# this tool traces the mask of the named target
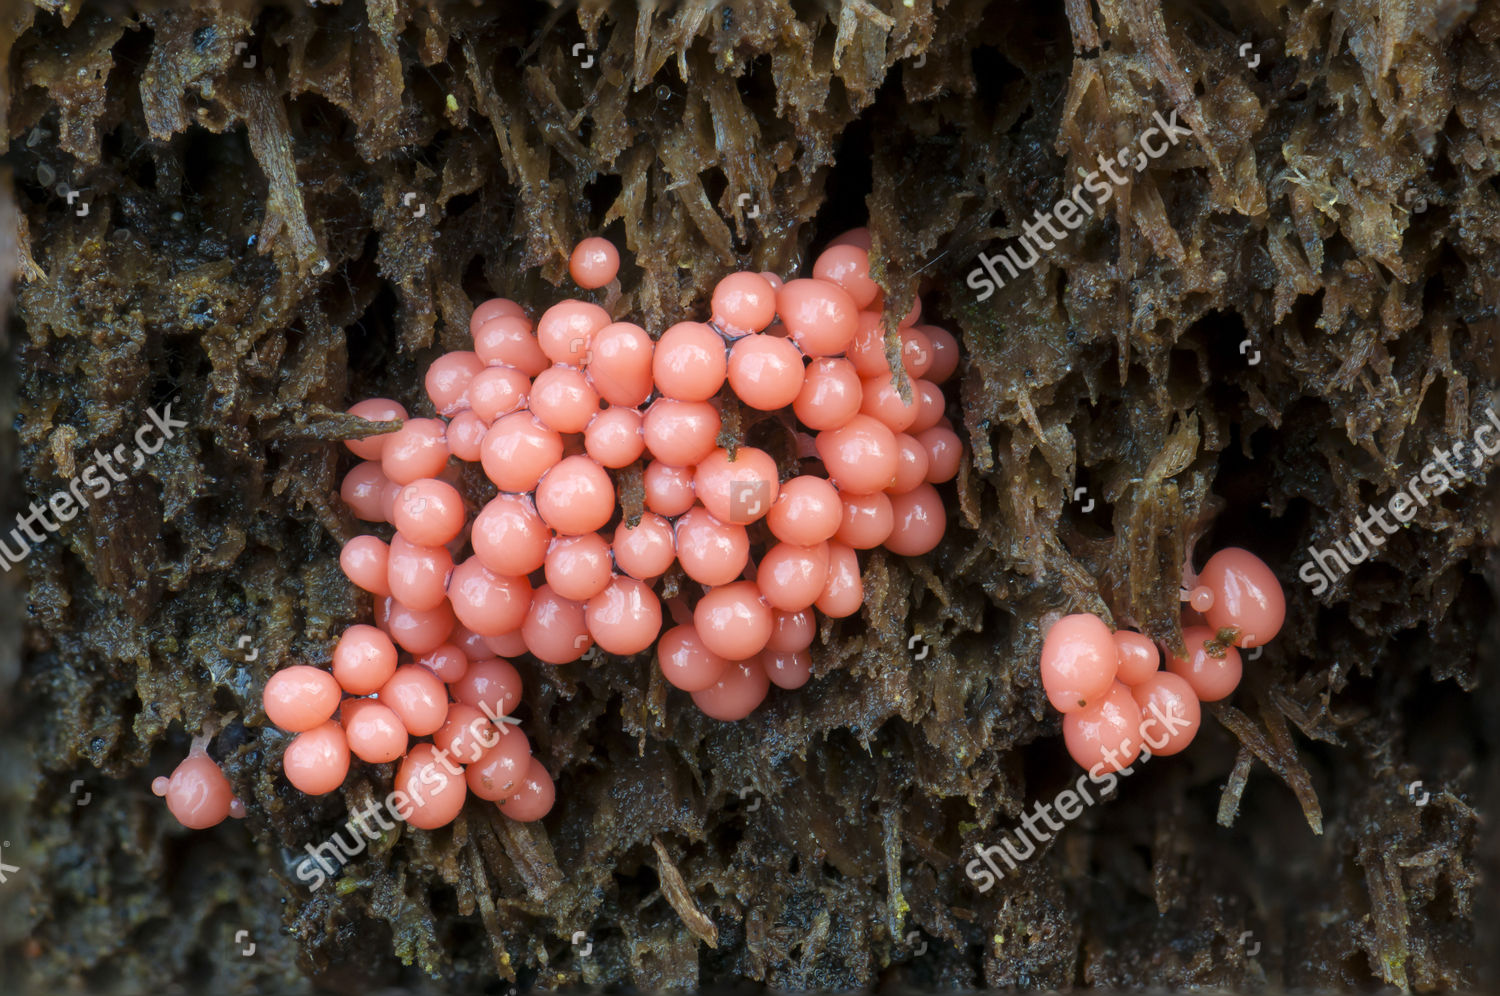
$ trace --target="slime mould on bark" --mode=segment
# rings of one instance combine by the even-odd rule
[[[392,0],[211,7],[47,1],[13,4],[0,27],[6,311],[2,455],[14,468],[3,528],[166,405],[189,427],[3,574],[0,700],[6,727],[2,860],[23,869],[0,888],[0,982],[7,991],[343,991],[377,983],[426,992],[620,984],[650,990],[755,981],[776,987],[1438,989],[1483,985],[1499,866],[1479,801],[1495,796],[1496,662],[1496,473],[1483,463],[1317,596],[1296,572],[1499,406],[1500,2],[1277,1],[1244,8],[1150,0],[585,3],[573,8]],[[953,420],[969,446],[943,544],[926,558],[871,556],[863,614],[824,627],[810,688],[729,725],[690,712],[643,658],[552,670],[519,662],[559,804],[543,824],[516,825],[472,805],[451,829],[382,834],[316,893],[297,880],[298,863],[391,779],[356,772],[342,792],[312,800],[288,789],[259,693],[278,665],[326,662],[333,637],[370,608],[339,573],[337,546],[355,533],[337,490],[356,397],[416,398],[434,349],[462,349],[473,303],[495,293],[540,303],[564,296],[567,250],[586,234],[610,236],[632,262],[630,312],[655,331],[700,307],[731,266],[791,274],[834,233],[867,222],[893,325],[916,294],[965,349]],[[983,894],[962,868],[1060,785],[1063,756],[1035,669],[1046,614],[1084,610],[1177,644],[1180,571],[1196,540],[1253,546],[1287,586],[1287,626],[1232,700],[1210,708],[1192,758],[1163,758]],[[968,276],[1036,224],[1160,118],[1187,132],[1120,183],[1030,267],[980,301]],[[189,834],[148,791],[199,731],[225,721],[212,748],[249,817]]]

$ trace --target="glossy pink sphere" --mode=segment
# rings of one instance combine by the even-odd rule
[[[420,479],[437,477],[446,466],[450,453],[446,440],[446,424],[439,419],[408,419],[402,429],[388,437],[381,459],[382,469],[389,480],[399,485],[406,485]]]
[[[702,641],[693,625],[684,624],[672,627],[663,634],[657,646],[659,666],[665,679],[675,687],[688,692],[696,692],[713,686],[723,674],[729,663],[725,659],[709,650]]]
[[[379,691],[379,700],[396,714],[413,736],[431,735],[440,729],[445,721],[449,703],[447,689],[438,677],[422,665],[401,665]]]
[[[890,495],[894,524],[891,534],[883,543],[890,552],[905,556],[919,556],[929,552],[939,544],[946,529],[946,511],[941,497],[931,484],[922,483],[908,493]]]
[[[388,596],[390,592],[387,575],[389,552],[388,546],[377,537],[369,535],[361,535],[351,539],[341,550],[340,563],[342,569],[351,582],[364,590],[380,596]]]
[[[801,388],[793,403],[793,410],[798,420],[811,429],[818,430],[838,429],[848,423],[851,418],[860,411],[863,399],[863,386],[852,363],[848,359],[824,357],[814,360],[806,367]]]
[[[579,659],[592,645],[593,641],[588,631],[584,607],[581,603],[561,597],[545,584],[536,589],[526,619],[521,628],[522,635],[531,654],[546,663],[560,665]]]
[[[1142,718],[1141,711],[1126,685],[1115,682],[1091,706],[1065,714],[1061,723],[1068,752],[1080,766],[1091,772],[1119,771],[1133,763],[1139,755],[1143,742],[1141,730]]]
[[[566,366],[553,366],[539,374],[533,382],[529,398],[529,409],[543,424],[561,433],[575,433],[584,431],[598,411],[600,398],[594,388],[581,371]]]
[[[1131,689],[1131,693],[1142,713],[1141,735],[1152,755],[1167,756],[1180,752],[1194,739],[1201,725],[1201,704],[1194,691],[1187,681],[1177,674],[1157,671]]]
[[[612,405],[629,407],[643,404],[653,389],[652,372],[654,343],[644,329],[632,323],[622,322],[609,324],[595,334],[586,367],[589,379],[602,398]]]
[[[497,804],[500,811],[508,817],[519,822],[532,822],[542,819],[551,809],[555,801],[555,784],[545,768],[537,759],[532,758],[516,793]]]
[[[689,467],[695,465],[715,449],[721,425],[721,417],[717,409],[704,401],[692,402],[661,398],[651,404],[643,417],[643,431],[646,446],[655,460],[676,467]]]
[[[599,535],[593,532],[575,536],[560,536],[551,541],[544,566],[546,583],[559,595],[574,601],[586,601],[603,591],[610,582],[613,568],[609,544]]]
[[[677,400],[702,402],[718,393],[726,378],[727,364],[724,342],[711,327],[698,322],[681,322],[668,329],[657,342],[654,353],[652,371],[656,387],[665,397]]]
[[[732,459],[727,450],[719,447],[698,462],[694,475],[694,487],[697,499],[721,522],[747,525],[765,516],[775,500],[779,491],[777,465],[769,454],[755,447],[739,446]]]
[[[486,476],[503,492],[519,493],[533,490],[544,473],[563,457],[563,442],[560,434],[544,424],[528,411],[519,411],[500,418],[491,427],[481,447],[481,459]]]
[[[606,652],[623,656],[639,653],[652,645],[661,631],[662,621],[661,603],[651,588],[642,582],[625,576],[616,576],[602,591],[589,599],[585,608],[586,625],[595,643]]]
[[[704,645],[718,656],[734,661],[753,656],[763,649],[770,636],[773,624],[771,607],[765,602],[754,582],[740,581],[713,588],[701,598],[693,613],[694,625]]]
[[[815,279],[795,279],[786,282],[777,293],[777,311],[792,339],[805,354],[811,357],[829,356],[843,352],[853,339],[857,325],[858,308],[847,292],[836,285]]]
[[[451,417],[460,411],[471,407],[468,392],[471,381],[486,365],[473,351],[456,351],[443,354],[435,359],[429,366],[425,374],[424,382],[426,391],[435,408],[440,415]]]
[[[602,466],[613,469],[626,467],[641,457],[645,450],[642,414],[631,407],[611,407],[595,415],[585,430],[585,449],[589,456]]]
[[[696,506],[682,515],[676,523],[674,542],[677,558],[688,577],[705,585],[726,585],[740,576],[748,562],[749,541],[745,526],[721,521],[702,506]]]
[[[523,621],[532,595],[531,584],[526,576],[503,575],[489,570],[478,556],[473,556],[454,568],[449,586],[449,598],[453,613],[463,626],[483,636],[501,635],[519,627]]]
[[[282,757],[283,770],[289,782],[302,793],[313,796],[322,795],[335,790],[342,784],[348,771],[350,754],[346,736],[341,725],[331,720],[310,730],[300,733],[287,744]]]
[[[776,315],[776,290],[762,275],[748,272],[736,272],[720,280],[713,291],[711,303],[712,321],[729,334],[736,335],[759,332],[768,326]]]
[[[1234,646],[1226,646],[1221,656],[1215,656],[1205,648],[1205,644],[1213,640],[1216,631],[1208,627],[1190,626],[1183,629],[1182,634],[1186,649],[1185,657],[1170,650],[1167,654],[1166,669],[1186,680],[1201,701],[1214,702],[1228,697],[1238,685],[1242,675],[1241,655]]]
[[[393,787],[405,795],[407,804],[397,806],[397,815],[413,827],[429,830],[445,826],[457,818],[467,797],[467,788],[462,767],[453,759],[442,756],[432,744],[422,743],[414,746],[398,768]]]
[[[730,660],[720,677],[712,686],[692,693],[692,700],[704,714],[721,721],[733,721],[745,718],[765,699],[770,682],[757,654],[745,660]]]
[[[1160,671],[1160,654],[1155,644],[1141,633],[1122,629],[1112,634],[1119,656],[1117,680],[1133,688]]]
[[[349,750],[358,758],[368,763],[387,763],[395,760],[407,752],[410,736],[405,726],[393,710],[373,698],[347,699],[341,707],[341,721]]]
[[[693,467],[672,465],[658,461],[648,464],[644,476],[645,504],[653,512],[664,517],[672,517],[682,514],[692,507],[696,500],[693,485]]]
[[[551,361],[543,352],[532,330],[532,322],[521,317],[501,316],[486,321],[474,334],[475,353],[489,366],[502,365],[519,369],[528,377],[533,377],[549,366]]]
[[[487,504],[474,520],[471,540],[475,553],[484,565],[496,574],[507,576],[525,576],[542,567],[553,534],[539,514],[530,495],[501,494]]]
[[[740,339],[731,349],[727,367],[727,379],[732,390],[746,404],[759,410],[772,411],[790,406],[802,391],[804,380],[804,361],[800,351],[790,340],[762,334],[752,334]]]
[[[537,341],[546,357],[554,363],[580,367],[585,363],[594,335],[611,323],[610,316],[601,306],[587,302],[569,299],[552,306],[538,320],[536,330]]]
[[[396,401],[384,398],[373,398],[358,402],[348,409],[349,414],[358,416],[369,421],[382,422],[405,420],[408,416],[406,409]],[[344,441],[346,447],[362,460],[381,461],[387,441],[394,435],[394,431]]]
[[[434,547],[448,543],[459,535],[465,523],[466,513],[463,500],[456,488],[445,481],[426,477],[405,485],[398,494],[393,510],[393,524],[401,535],[416,545]]]
[[[620,262],[619,252],[612,243],[602,237],[588,237],[579,242],[570,255],[569,264],[570,275],[577,285],[586,289],[596,289],[605,286],[616,278]]]
[[[318,726],[327,721],[338,707],[342,691],[332,674],[319,668],[306,665],[294,665],[277,671],[268,681],[263,692],[263,707],[269,720],[277,726],[291,732],[302,732]]]
[[[567,456],[544,475],[535,492],[536,507],[543,520],[561,535],[576,535],[601,529],[609,520],[615,509],[615,490],[608,472],[586,455]]]
[[[1051,626],[1044,639],[1041,655],[1040,670],[1043,687],[1053,708],[1066,714],[1089,708],[1115,684],[1119,663],[1119,653],[1109,627],[1095,614],[1083,613],[1064,616]]]
[[[1208,624],[1216,630],[1231,628],[1241,631],[1234,641],[1237,646],[1247,648],[1263,646],[1278,634],[1285,620],[1286,606],[1283,590],[1274,573],[1260,558],[1242,548],[1226,548],[1215,553],[1200,572],[1199,582],[1214,592],[1214,603],[1205,613]]]
[[[854,415],[842,428],[819,432],[816,447],[831,480],[844,494],[870,494],[890,488],[897,480],[898,450],[894,433],[885,425],[866,415]]]
[[[829,554],[829,567],[824,590],[815,603],[817,609],[829,618],[844,618],[858,611],[863,602],[863,583],[856,551],[847,545],[834,540],[828,542]]]
[[[633,527],[623,523],[615,530],[611,546],[616,567],[625,574],[640,580],[653,580],[666,572],[676,558],[675,543],[672,526],[663,516],[645,510],[637,524]]]

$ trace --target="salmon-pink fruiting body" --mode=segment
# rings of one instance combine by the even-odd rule
[[[1075,761],[1086,770],[1106,772],[1121,770],[1134,762],[1139,755],[1143,742],[1141,729],[1142,721],[1141,710],[1126,685],[1116,682],[1090,706],[1063,715],[1062,726],[1067,749]]]
[[[615,508],[615,492],[612,480],[606,470],[585,455],[567,456],[543,476],[535,491],[536,508],[545,523],[561,535],[577,535],[598,530],[607,523]]]
[[[817,626],[815,617],[811,609],[794,612],[776,612],[773,616],[773,632],[767,643],[767,650],[781,652],[804,650],[811,645],[816,635]]]
[[[705,401],[715,395],[726,381],[727,361],[725,343],[711,327],[698,322],[680,322],[665,331],[657,342],[654,351],[652,373],[658,390],[666,397],[682,401]]]
[[[468,764],[476,762],[484,751],[495,744],[500,734],[489,720],[479,709],[460,703],[449,705],[448,713],[443,726],[433,736],[433,744],[448,757],[461,764]]]
[[[922,483],[908,493],[891,495],[893,526],[891,534],[884,544],[887,549],[900,555],[915,556],[926,554],[936,547],[946,531],[946,511],[941,497],[931,484]]]
[[[520,369],[507,365],[488,366],[476,375],[469,385],[469,399],[473,414],[485,424],[486,428],[499,418],[525,408],[529,403],[532,384],[531,379]],[[461,417],[461,412],[449,425],[450,446],[454,430]],[[478,457],[461,457],[472,462]],[[460,455],[454,446],[455,455]]]
[[[370,421],[381,422],[404,420],[408,417],[406,409],[395,401],[383,398],[374,398],[359,402],[349,408],[348,413]],[[392,437],[393,432],[385,432],[355,440],[347,440],[345,446],[357,456],[366,461],[380,461],[387,441]]]
[[[933,350],[932,364],[927,373],[927,378],[936,384],[941,384],[947,381],[957,369],[959,361],[959,349],[957,340],[949,331],[933,326],[923,326]]]
[[[1122,629],[1115,632],[1113,637],[1119,656],[1117,679],[1128,686],[1138,686],[1160,671],[1160,654],[1156,646],[1149,638],[1137,632]]]
[[[844,618],[858,611],[863,602],[863,584],[856,551],[851,547],[835,540],[828,543],[829,555],[829,567],[824,590],[815,603],[818,610],[831,618]]]
[[[389,547],[376,536],[362,535],[353,538],[343,546],[340,556],[340,566],[351,582],[364,590],[380,596],[390,595],[388,577]]]
[[[863,400],[863,386],[854,366],[849,360],[839,357],[824,357],[812,361],[805,369],[801,387],[793,403],[793,410],[798,420],[811,429],[820,431],[841,428],[860,410]]]
[[[746,660],[730,660],[718,680],[710,687],[692,693],[692,699],[699,709],[712,718],[723,721],[732,721],[745,718],[763,701],[768,691],[770,682],[765,669],[756,655]]]
[[[485,566],[497,574],[507,576],[525,576],[542,567],[553,532],[541,518],[530,496],[502,494],[491,500],[479,513],[474,522],[471,540],[476,555]]]
[[[586,625],[593,640],[605,652],[622,656],[629,656],[643,651],[654,643],[661,630],[662,620],[661,604],[656,594],[643,582],[624,576],[617,576],[599,593],[590,598],[585,608]]]
[[[473,351],[456,351],[444,354],[433,361],[425,375],[425,386],[428,395],[439,415],[450,417],[471,406],[468,391],[473,377],[485,368],[484,362]]]
[[[587,627],[584,608],[581,603],[562,597],[545,584],[536,589],[521,632],[530,653],[545,663],[559,665],[579,659],[594,644]]]
[[[386,489],[391,483],[377,461],[367,461],[352,468],[345,476],[341,484],[340,496],[358,519],[371,522],[382,522],[386,520],[383,504],[383,497]]]
[[[476,796],[487,801],[498,802],[505,800],[518,791],[531,763],[530,741],[514,724],[504,723],[497,727],[498,739],[494,745],[484,750],[479,759],[466,768],[465,777],[469,790]]]
[[[330,720],[310,730],[300,733],[287,744],[282,759],[284,772],[289,782],[303,794],[316,796],[332,792],[342,784],[349,768],[350,754],[344,728],[337,722]]]
[[[706,585],[723,585],[735,580],[744,570],[749,558],[749,538],[744,526],[721,521],[702,506],[696,506],[679,517],[676,526],[674,543],[677,558],[685,573],[694,580]]]
[[[1142,713],[1141,731],[1144,742],[1153,755],[1168,756],[1179,752],[1188,746],[1195,737],[1201,724],[1201,705],[1192,687],[1179,674],[1157,671],[1133,687],[1131,693]]]
[[[483,636],[496,636],[510,632],[521,625],[532,596],[532,587],[527,577],[498,574],[488,569],[476,555],[454,568],[448,587],[448,596],[453,614],[467,628]]]
[[[545,425],[529,411],[518,411],[502,417],[491,426],[481,447],[481,461],[486,475],[501,492],[521,493],[533,490],[542,476],[563,457],[563,442],[559,432]]]
[[[601,237],[589,237],[580,241],[571,253],[569,263],[570,275],[577,285],[586,289],[596,289],[605,286],[615,279],[620,265],[619,252],[611,242]]]
[[[205,829],[216,825],[229,816],[242,817],[244,811],[235,798],[233,790],[218,764],[213,761],[200,746],[196,746],[173,771],[170,777],[159,777],[153,780],[153,793],[165,797],[169,811],[187,829]]]
[[[521,780],[519,791],[498,804],[500,811],[510,818],[522,822],[531,822],[542,819],[551,809],[555,800],[555,787],[552,778],[540,762],[532,758],[528,768]]]
[[[419,656],[434,650],[448,640],[456,621],[450,604],[446,599],[430,610],[418,610],[391,598],[386,600],[386,621],[390,636],[394,643],[411,654]]]
[[[578,367],[584,364],[590,351],[593,335],[610,324],[611,318],[604,309],[592,303],[570,299],[561,302],[546,310],[538,320],[536,328],[537,341],[546,357],[554,363]]]
[[[563,366],[554,366],[535,377],[529,397],[529,409],[539,421],[560,433],[575,433],[584,431],[599,409],[600,397],[581,371]]]
[[[675,542],[671,525],[663,516],[648,511],[643,512],[638,523],[633,526],[623,522],[615,531],[611,547],[616,567],[625,574],[640,580],[652,580],[665,573],[676,558]]]
[[[811,674],[811,657],[807,650],[774,650],[768,647],[760,656],[760,662],[770,682],[783,689],[794,690],[806,684]]]
[[[693,468],[686,466],[673,465],[657,460],[648,464],[644,476],[645,500],[647,507],[653,512],[666,517],[677,516],[689,510],[695,502],[693,483]]]
[[[908,494],[926,481],[930,468],[930,457],[926,448],[912,435],[900,431],[896,436],[898,451],[897,475],[896,481],[889,490],[893,494]]]
[[[765,647],[772,630],[772,611],[754,582],[740,581],[714,588],[703,596],[694,610],[694,625],[703,643],[710,651],[727,660],[739,660],[756,655]]]
[[[349,749],[358,758],[369,763],[387,763],[405,755],[409,741],[409,733],[397,713],[374,698],[347,699],[341,707],[341,720]]]
[[[654,343],[644,329],[632,323],[621,322],[607,325],[595,334],[586,364],[587,375],[600,396],[610,404],[629,407],[643,404],[653,388],[652,374]]]
[[[1235,646],[1225,646],[1222,654],[1213,654],[1205,645],[1214,640],[1216,631],[1208,627],[1190,626],[1181,631],[1186,650],[1184,657],[1170,650],[1167,655],[1167,670],[1185,679],[1201,701],[1208,702],[1219,701],[1232,693],[1239,683],[1242,673],[1241,656]]]
[[[455,701],[477,708],[492,720],[512,714],[520,702],[522,693],[522,680],[516,668],[506,659],[493,658],[474,662],[463,677],[449,687]]]
[[[895,435],[887,426],[866,415],[856,414],[849,419],[843,427],[818,433],[816,446],[830,478],[840,491],[849,494],[868,494],[888,489],[895,483],[898,457]]]
[[[458,815],[467,796],[467,788],[463,768],[454,760],[443,755],[431,744],[422,743],[413,747],[398,769],[395,781],[395,789],[405,795],[404,806],[399,800],[395,813],[412,826],[421,829],[435,829],[451,823]]]
[[[739,336],[762,331],[772,322],[776,314],[776,290],[764,276],[748,272],[737,272],[720,280],[713,291],[711,302],[712,320],[727,333]]]
[[[399,485],[406,485],[423,478],[437,477],[446,465],[450,455],[446,440],[446,424],[438,419],[408,419],[402,428],[388,437],[381,458],[382,470],[391,481]]]
[[[396,649],[389,636],[372,626],[357,624],[346,629],[334,649],[332,659],[332,674],[343,690],[354,695],[366,695],[375,693],[393,674],[397,665]]]
[[[609,544],[597,533],[591,532],[575,536],[560,536],[551,541],[544,568],[546,583],[561,596],[576,601],[586,601],[601,592],[611,582],[612,568]],[[521,624],[519,620],[507,629],[512,629]]]
[[[793,340],[804,353],[811,357],[831,356],[843,352],[856,333],[858,308],[847,292],[837,285],[815,279],[795,279],[787,281],[777,293],[777,312]]]
[[[501,365],[515,367],[531,378],[549,366],[550,361],[541,348],[532,330],[532,324],[523,318],[512,316],[502,316],[487,321],[474,334],[475,353],[488,365]]]
[[[910,400],[903,400],[892,375],[884,374],[864,379],[861,388],[861,411],[885,425],[894,433],[902,433],[912,426],[918,415],[920,400],[914,391]]]
[[[1120,655],[1108,626],[1096,615],[1084,613],[1065,616],[1054,623],[1045,636],[1041,656],[1040,670],[1043,687],[1052,706],[1065,714],[1087,709],[1110,690],[1116,679]]]
[[[838,541],[856,549],[872,549],[885,543],[891,536],[895,522],[891,497],[882,491],[867,495],[850,494],[842,496],[842,518],[836,536]]]
[[[393,598],[417,611],[431,611],[445,600],[448,580],[454,569],[451,554],[441,546],[419,546],[409,541],[399,530],[392,539],[389,549],[387,580]]]
[[[799,545],[812,545],[832,538],[840,529],[844,512],[839,493],[827,480],[810,475],[801,475],[790,480],[780,487],[778,494],[767,515],[767,525],[778,540]]]
[[[778,469],[775,461],[765,451],[749,446],[739,446],[732,458],[726,449],[718,448],[698,462],[694,477],[694,490],[699,501],[721,522],[745,525],[757,521],[767,514],[778,493]]]
[[[836,284],[846,291],[857,308],[866,308],[871,304],[880,290],[879,286],[869,275],[869,252],[851,244],[831,246],[818,256],[814,264],[813,274],[816,278]]]
[[[732,348],[728,359],[727,380],[734,393],[750,407],[765,411],[773,411],[787,407],[795,401],[802,391],[805,371],[802,354],[789,340],[762,334],[752,334],[740,339]]]
[[[756,582],[766,602],[778,611],[793,612],[804,610],[812,606],[823,593],[826,586],[830,557],[829,546],[826,542],[811,546],[799,546],[780,542],[765,553],[758,566]]]
[[[950,481],[956,476],[962,457],[962,445],[957,435],[952,430],[941,427],[933,427],[918,433],[917,438],[928,451],[930,460],[927,481],[934,484]]]
[[[714,450],[721,425],[720,413],[707,402],[690,402],[661,397],[646,410],[642,425],[646,447],[657,461],[676,467],[692,467]]]
[[[502,317],[526,318],[524,309],[514,301],[503,298],[493,298],[485,301],[476,307],[470,318],[470,335],[474,335],[483,325],[492,319]]]
[[[1237,646],[1248,648],[1263,646],[1278,634],[1285,620],[1286,606],[1283,590],[1271,569],[1257,556],[1240,548],[1225,548],[1211,557],[1199,575],[1199,582],[1213,591],[1213,603],[1204,613],[1208,624],[1216,630],[1235,629],[1240,632],[1234,641]]]
[[[641,457],[645,447],[642,416],[636,409],[625,407],[611,407],[596,414],[585,429],[585,446],[587,454],[602,466],[613,469],[627,467]]]
[[[412,736],[426,736],[437,732],[445,722],[449,703],[447,689],[436,675],[423,666],[414,664],[400,666],[379,691],[380,701],[396,713]]]
[[[326,671],[306,665],[295,665],[278,670],[268,681],[263,692],[263,705],[269,720],[277,726],[290,732],[302,732],[318,726],[327,721],[338,707],[342,690],[333,675]]]
[[[727,660],[707,648],[692,624],[673,626],[662,637],[658,644],[658,662],[664,678],[672,685],[684,691],[695,692],[709,688],[718,682],[728,665]]]

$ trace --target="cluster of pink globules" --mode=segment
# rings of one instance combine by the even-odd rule
[[[552,666],[577,660],[592,648],[628,656],[656,645],[662,674],[714,719],[737,720],[750,714],[774,684],[792,690],[808,681],[817,610],[832,618],[851,615],[864,601],[857,551],[882,546],[902,556],[929,552],[945,532],[945,508],[933,485],[955,477],[962,452],[939,385],[957,369],[957,341],[943,329],[917,325],[919,302],[899,324],[902,362],[912,390],[903,400],[885,351],[881,290],[869,276],[868,233],[855,229],[820,254],[807,280],[739,271],[718,282],[710,322],[678,322],[657,338],[586,300],[563,300],[532,321],[517,303],[495,298],[476,307],[470,326],[474,348],[440,355],[426,371],[425,388],[438,417],[414,418],[392,399],[363,400],[349,411],[372,421],[402,420],[401,429],[346,443],[364,461],[346,475],[340,493],[359,519],[395,526],[390,542],[365,534],[346,543],[340,562],[351,582],[377,596],[375,624],[351,626],[335,647],[331,672],[303,665],[282,669],[267,685],[264,704],[270,721],[296,734],[283,755],[290,783],[307,794],[329,793],[343,783],[351,754],[371,763],[403,760],[396,786],[417,799],[407,821],[429,828],[452,820],[470,791],[519,821],[541,818],[554,802],[554,785],[519,730],[502,728],[498,745],[484,735],[521,700],[521,678],[507,659],[527,653]],[[746,407],[772,412],[789,409],[798,423],[798,467],[786,480],[772,455],[751,446],[720,446],[725,387]],[[614,285],[620,258],[610,242],[591,237],[574,249],[569,270],[586,290]],[[641,462],[645,509],[635,522],[623,521],[611,472]],[[471,518],[460,491],[456,460],[479,464],[499,493]],[[440,759],[410,738],[430,736],[441,754],[461,761],[463,778],[422,800],[417,783]],[[674,598],[667,632],[655,584],[674,564],[703,589],[694,606]]]
[[[1174,755],[1194,739],[1201,723],[1200,703],[1223,700],[1237,688],[1243,670],[1239,648],[1256,648],[1272,640],[1286,619],[1283,590],[1267,564],[1241,548],[1227,548],[1214,554],[1183,594],[1188,607],[1182,632],[1186,652],[1181,656],[1167,647],[1167,670],[1160,670],[1161,654],[1144,634],[1123,629],[1113,633],[1101,618],[1092,614],[1064,615],[1045,634],[1040,665],[1043,686],[1051,705],[1063,714],[1063,732],[1069,754],[1087,770],[1119,771],[1133,763],[1147,744],[1152,755]]]

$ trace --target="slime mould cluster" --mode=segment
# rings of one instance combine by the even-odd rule
[[[1434,989],[1482,984],[1499,866],[1479,816],[1496,787],[1496,470],[1482,465],[1319,597],[1295,576],[1308,547],[1326,548],[1500,403],[1500,2],[1271,0],[1224,6],[1160,0],[905,0],[457,3],[404,0],[211,7],[42,0],[9,5],[0,25],[5,270],[15,271],[2,377],[15,393],[5,525],[167,404],[189,427],[3,576],[21,660],[0,653],[5,860],[24,869],[0,889],[0,979],[44,991],[348,991],[377,984],[428,992],[616,984],[652,990],[750,979],[779,987],[1164,987]],[[337,549],[357,528],[336,495],[356,397],[421,398],[420,372],[437,350],[463,348],[472,303],[498,293],[538,306],[565,296],[567,248],[597,232],[622,246],[633,313],[656,331],[689,314],[730,266],[792,273],[810,247],[867,218],[894,322],[915,293],[966,351],[954,420],[972,452],[955,485],[946,540],[926,558],[870,555],[863,614],[827,627],[808,690],[721,725],[670,695],[648,657],[556,669],[519,661],[558,805],[544,824],[516,825],[474,806],[448,830],[384,832],[316,893],[295,878],[297,864],[390,780],[352,776],[345,792],[308,799],[280,778],[281,735],[260,712],[261,687],[279,665],[326,662],[334,636],[369,608],[339,572]],[[1288,590],[1287,625],[1231,700],[1208,707],[1193,756],[1157,761],[983,894],[962,868],[1070,777],[1035,665],[1046,614],[1082,610],[1176,641],[1180,569],[1201,535],[1204,549],[1247,545],[1276,568]],[[965,278],[1161,115],[1189,130],[1031,268],[981,303]],[[207,728],[248,819],[185,833],[148,790]]]

